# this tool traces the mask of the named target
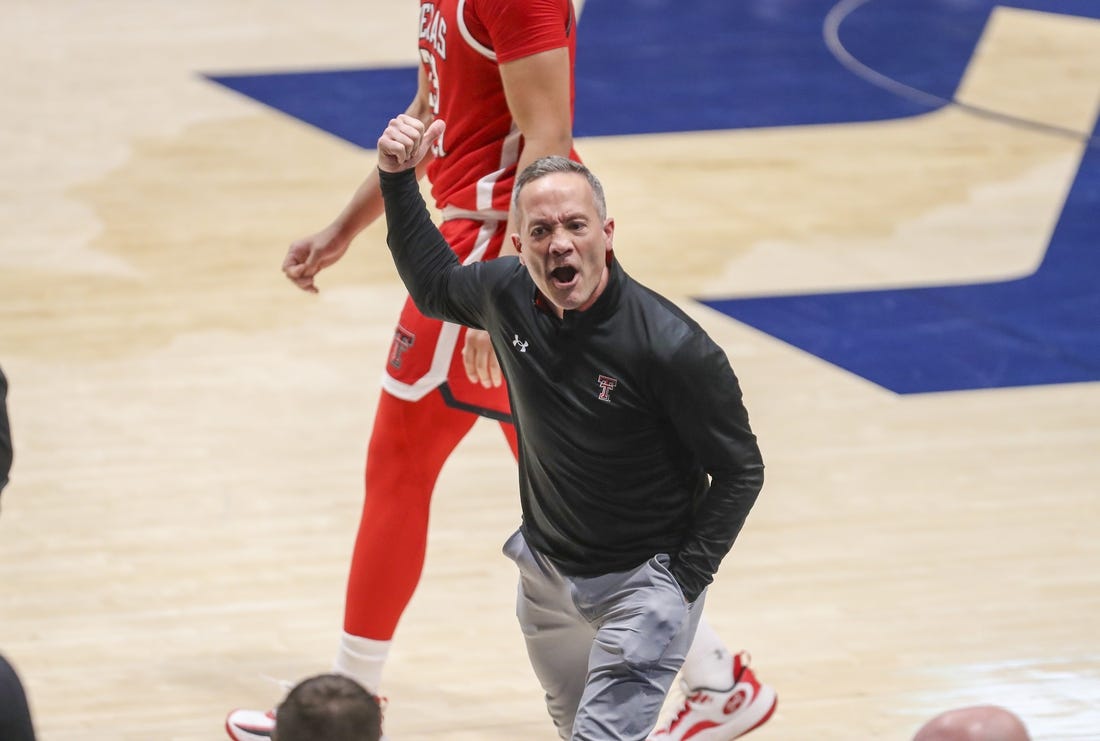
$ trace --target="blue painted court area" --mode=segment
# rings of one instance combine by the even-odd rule
[[[981,284],[708,301],[702,303],[900,394],[1092,381],[1100,379],[1100,146],[1087,149],[1042,264],[1034,274],[1023,279]]]
[[[1086,151],[1041,267],[1030,277],[1001,283],[706,301],[708,305],[900,394],[1100,380],[1100,129]],[[578,137],[844,123],[894,119],[926,113],[936,105],[894,94],[859,78],[835,59],[823,41],[822,28],[836,0],[653,0],[625,5],[608,0],[587,0],[578,29],[578,69],[575,131]],[[1100,18],[1100,3],[1095,0],[1038,0],[997,3],[993,0],[872,0],[858,6],[841,24],[838,38],[855,58],[885,76],[944,100],[951,100],[992,9],[997,5]],[[406,108],[415,90],[416,68],[394,68],[208,75],[211,80],[355,144],[369,149],[392,114]]]

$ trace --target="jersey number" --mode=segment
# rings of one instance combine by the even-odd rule
[[[420,48],[420,56],[426,68],[426,72],[430,87],[428,98],[434,116],[438,117],[440,110],[439,82],[435,56],[427,48]],[[445,156],[444,139],[445,131],[432,146],[431,152],[437,158]]]

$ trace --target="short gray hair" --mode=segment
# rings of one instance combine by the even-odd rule
[[[606,202],[603,187],[598,178],[582,163],[557,155],[551,155],[536,160],[529,165],[517,176],[513,191],[513,201],[518,207],[518,201],[521,190],[529,183],[548,175],[556,173],[574,173],[582,175],[588,182],[593,192],[598,216],[602,222],[607,218]]]

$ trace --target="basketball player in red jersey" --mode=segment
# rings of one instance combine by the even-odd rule
[[[417,94],[406,112],[427,123],[437,117],[447,120],[446,133],[416,172],[429,178],[432,196],[443,217],[442,233],[463,263],[487,260],[515,251],[506,237],[516,231],[509,217],[514,175],[539,157],[556,154],[578,159],[572,140],[576,16],[571,0],[421,0],[419,18],[419,78]],[[395,628],[418,583],[425,558],[430,497],[442,465],[481,415],[498,421],[514,456],[517,445],[502,377],[486,333],[426,318],[407,299],[395,330],[367,454],[364,506],[349,573],[343,630],[333,670],[354,678],[376,695]],[[684,681],[692,688],[675,724],[661,738],[678,739],[704,728],[723,735],[705,736],[720,741],[737,737],[766,721],[775,706],[774,690],[757,682],[742,656],[731,656],[704,621],[685,664]],[[341,259],[354,237],[384,212],[377,172],[373,171],[331,225],[291,245],[283,263],[284,274],[302,290],[316,292],[316,273]],[[274,722],[271,712],[237,710],[226,719],[228,734],[238,741],[269,739]]]

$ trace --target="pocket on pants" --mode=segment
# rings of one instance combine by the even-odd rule
[[[636,671],[645,671],[660,664],[665,657],[670,645],[687,623],[689,612],[681,589],[666,567],[654,557],[626,575],[625,580],[615,586],[607,596],[605,620],[598,632],[597,639],[605,650],[620,655],[622,661]],[[606,576],[593,581],[602,581]],[[585,586],[596,587],[594,583]]]
[[[518,564],[521,555],[526,546],[525,541],[522,535],[521,529],[517,529],[505,542],[502,548],[502,554]]]
[[[545,575],[546,569],[537,554],[531,549],[522,533],[522,529],[520,529],[507,539],[502,549],[502,553],[515,563],[522,577],[526,578],[532,575]]]
[[[682,587],[670,570],[671,558],[667,553],[659,553],[650,559],[648,565],[656,572],[667,578],[671,584],[679,594],[682,602],[686,607],[690,604],[687,600]]]

